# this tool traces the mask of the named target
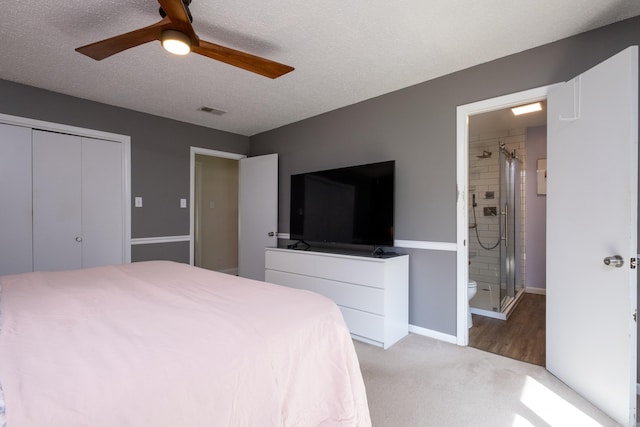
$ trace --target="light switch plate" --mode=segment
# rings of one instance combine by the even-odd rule
[[[183,198],[181,198],[180,201],[180,207],[182,208],[186,208],[187,206],[187,199]]]
[[[135,202],[134,200],[135,207],[141,207],[143,206],[142,197],[135,197]]]

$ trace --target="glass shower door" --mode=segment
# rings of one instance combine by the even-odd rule
[[[500,224],[502,240],[500,247],[500,308],[503,312],[515,299],[518,289],[518,278],[520,267],[519,247],[521,243],[518,238],[519,234],[519,223],[518,218],[521,199],[520,179],[521,173],[520,161],[511,153],[501,149],[500,154],[503,170],[501,176],[500,188],[501,204],[501,224]]]

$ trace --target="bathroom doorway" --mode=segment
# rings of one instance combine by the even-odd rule
[[[457,154],[456,169],[458,194],[456,206],[457,215],[456,262],[458,274],[457,279],[457,290],[456,343],[460,345],[469,345],[469,322],[470,312],[469,297],[472,292],[469,291],[469,241],[473,236],[470,232],[470,205],[473,201],[472,194],[468,189],[469,183],[469,120],[476,115],[502,110],[539,101],[545,101],[549,93],[554,89],[556,85],[550,85],[463,105],[458,106],[456,110],[457,136]],[[524,282],[525,289],[533,284]],[[500,146],[497,144],[496,156],[498,156]],[[526,261],[529,262],[529,254],[526,254]],[[535,156],[529,156],[530,160],[535,160]],[[513,125],[506,125],[507,129]],[[529,180],[530,184],[536,181]],[[543,258],[546,262],[546,253]],[[496,204],[496,217],[498,213]],[[543,130],[543,135],[547,135]],[[478,155],[482,155],[481,151]]]
[[[469,116],[468,129],[468,279],[476,284],[476,295],[469,300],[470,311],[475,319],[474,326],[469,331],[469,346],[544,366],[545,338],[545,282],[546,164],[546,100],[536,101],[540,110],[516,116],[509,107]],[[527,292],[535,295],[525,296]]]
[[[469,344],[469,271],[469,242],[476,232],[470,233],[470,206],[473,202],[472,192],[468,191],[469,181],[469,140],[469,122],[477,115],[499,111],[505,114],[504,110],[530,103],[546,100],[547,95],[556,85],[551,85],[464,105],[457,108],[457,180],[458,184],[457,219],[457,266],[458,273],[457,284],[457,343],[461,345]],[[509,140],[496,143],[495,157],[499,157],[501,143],[505,143],[503,148],[507,149],[507,142],[513,142]],[[516,125],[516,127],[528,129],[537,127],[532,125]],[[489,133],[497,127],[483,129],[490,139]],[[514,124],[510,124],[500,126],[507,129],[513,128]],[[533,284],[525,282],[522,286],[525,289]],[[497,203],[495,209],[495,216],[499,216]],[[506,301],[511,298],[501,298],[498,292],[498,298]],[[494,210],[488,210],[489,217],[493,214]],[[517,301],[517,293],[513,293],[513,298]],[[536,160],[533,156],[529,156],[529,161]],[[502,311],[500,305],[496,305],[498,311]],[[482,156],[484,149],[477,155]],[[530,184],[536,181],[528,179]],[[491,194],[482,194],[491,198]],[[530,174],[536,175],[535,169]],[[475,202],[479,202],[477,194]],[[496,237],[494,245],[499,241]],[[525,253],[527,262],[529,255]],[[512,265],[514,273],[516,265]],[[508,150],[512,155],[514,150]],[[525,168],[525,183],[527,172]],[[501,274],[497,271],[493,274]],[[496,192],[493,196],[495,201]]]

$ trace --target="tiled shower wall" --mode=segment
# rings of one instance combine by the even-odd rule
[[[477,206],[475,210],[478,234],[484,246],[491,247],[495,245],[499,238],[501,215],[499,184],[501,164],[500,164],[499,145],[504,143],[508,151],[517,150],[518,156],[523,162],[521,168],[520,197],[521,205],[517,213],[520,218],[520,236],[516,254],[520,259],[519,279],[517,285],[524,286],[525,273],[524,269],[525,219],[525,179],[524,172],[526,133],[526,128],[521,128],[494,132],[489,134],[469,135],[469,170],[468,174],[469,184],[468,190],[469,198],[468,202],[469,210],[469,278],[475,280],[480,284],[499,284],[500,276],[500,245],[492,250],[485,250],[479,245],[475,229],[470,226],[474,224],[474,217],[472,203],[473,194],[475,194]],[[484,207],[495,207],[498,216],[484,216]],[[491,152],[491,158],[479,158],[484,151]],[[488,192],[494,192],[492,197]]]

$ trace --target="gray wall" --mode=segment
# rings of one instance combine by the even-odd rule
[[[131,136],[131,196],[143,196],[143,208],[135,208],[132,199],[132,237],[136,238],[181,235],[189,235],[189,210],[179,208],[179,198],[189,198],[190,146],[244,154],[249,152],[249,141],[247,137],[150,115],[81,99],[0,79],[0,113]],[[154,258],[159,251],[166,250],[165,258],[180,261],[189,260],[188,245],[169,244],[165,245],[138,245],[132,251],[132,261]]]
[[[640,44],[640,17],[632,19],[474,67],[251,137],[250,155],[279,152],[280,181],[279,212],[279,232],[289,232],[289,176],[294,173],[392,159],[396,160],[396,239],[447,242],[456,242],[456,106],[568,80],[631,45]],[[410,324],[452,335],[456,334],[456,274],[455,253],[426,250],[411,250],[410,303]]]
[[[136,262],[155,260],[166,260],[185,263],[188,264],[190,260],[190,253],[189,242],[174,242],[170,243],[161,243],[134,245],[132,246],[131,251],[132,260]]]
[[[526,287],[532,287],[546,289],[546,195],[537,195],[537,159],[547,159],[547,126],[538,126],[527,129],[526,150],[526,229],[525,233],[526,237],[526,265],[525,269],[526,275]]]

